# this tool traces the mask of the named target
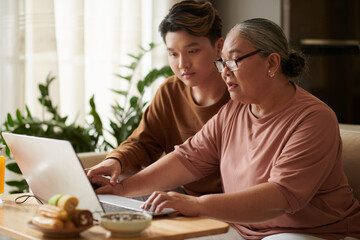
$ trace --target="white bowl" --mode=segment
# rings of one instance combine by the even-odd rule
[[[137,236],[151,224],[152,216],[146,213],[130,212],[121,212],[117,213],[110,213],[101,215],[101,220],[100,225],[104,228],[111,231],[113,237],[130,237]]]

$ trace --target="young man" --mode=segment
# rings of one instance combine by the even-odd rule
[[[103,162],[91,168],[86,170],[89,179],[97,175],[107,175],[111,177],[110,183],[114,185],[120,174],[134,173],[158,160],[163,153],[168,153],[174,150],[174,146],[183,143],[188,137],[192,136],[201,129],[204,124],[229,100],[229,94],[226,85],[212,62],[219,59],[224,40],[221,35],[222,27],[222,22],[217,12],[208,1],[183,1],[174,5],[158,27],[167,48],[169,64],[175,75],[167,79],[159,88],[152,102],[146,110],[138,127],[127,140],[109,154]],[[222,192],[219,171],[209,176],[184,186],[184,192],[193,195]]]

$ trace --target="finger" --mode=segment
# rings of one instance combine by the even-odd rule
[[[90,182],[94,184],[96,184],[100,186],[104,186],[105,185],[110,184],[109,179],[101,176],[96,176],[98,175],[94,176],[91,179],[90,177]]]
[[[153,192],[150,196],[140,207],[145,210],[148,211],[150,211],[151,206],[152,208],[152,203],[153,201],[159,193],[160,192]]]
[[[181,212],[181,206],[187,198],[187,197],[184,198],[185,195],[183,194],[172,191],[170,191],[163,194],[162,194],[161,198],[156,199],[153,201],[157,207],[156,208],[155,212],[158,212],[156,213],[163,211],[164,208],[172,208]]]
[[[102,168],[88,168],[90,169],[86,169],[85,171],[87,174],[88,178],[90,178],[97,175],[103,175],[103,173]]]
[[[155,194],[154,192],[149,200],[148,198],[148,201],[145,206],[145,210],[152,212],[155,212],[159,204],[163,203],[162,202],[167,200],[167,194],[164,192],[155,192]]]
[[[148,211],[152,204],[152,199],[153,201],[154,195],[157,193],[153,192],[150,196],[140,207],[141,208],[147,211]]]
[[[85,173],[86,173],[88,178],[92,177],[93,175],[93,173],[91,173],[91,169],[85,169]]]
[[[104,161],[103,163],[100,164],[95,166],[88,169],[87,168],[87,173],[88,177],[91,177],[97,175],[110,175],[112,168],[106,165]]]
[[[168,200],[164,201],[157,206],[155,210],[156,213],[158,213],[162,211],[164,210],[162,209],[168,208],[172,208],[176,210],[177,210],[171,200]]]
[[[155,212],[160,212],[156,209],[158,209],[158,206],[164,202],[169,200],[169,196],[165,192],[162,192],[158,193],[154,199],[153,198],[151,209],[150,207],[150,211]]]
[[[113,171],[110,177],[110,184],[112,185],[116,185],[118,183],[118,179],[120,174],[119,172],[115,170],[116,171]]]

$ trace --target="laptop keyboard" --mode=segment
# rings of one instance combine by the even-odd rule
[[[143,204],[143,201],[140,201],[136,199],[129,198],[113,195],[98,195],[98,197],[103,208],[105,212],[105,213],[116,212],[122,212],[126,211],[135,212],[145,212],[153,216],[157,216],[166,215],[177,212],[173,209],[169,208],[165,208],[162,212],[157,212],[145,211],[139,207]],[[116,204],[113,203],[116,202]]]
[[[114,204],[110,204],[103,202],[101,204],[105,212],[105,213],[118,212],[126,212],[124,211],[129,212],[129,211],[132,212],[136,212],[136,211],[121,207],[113,205]]]

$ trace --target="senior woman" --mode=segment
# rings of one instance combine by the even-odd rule
[[[226,221],[232,224],[231,230],[222,237],[228,239],[342,239],[348,236],[360,238],[360,210],[359,203],[354,197],[342,167],[342,148],[336,115],[328,106],[292,82],[291,78],[299,75],[304,70],[305,60],[300,54],[290,51],[285,37],[280,27],[267,19],[250,19],[236,26],[228,33],[223,47],[221,59],[215,63],[228,87],[231,99],[198,133],[157,162],[135,175],[114,186],[106,184],[106,180],[98,178],[104,187],[97,189],[98,193],[111,193],[127,196],[143,195],[155,191],[145,203],[143,207],[147,209],[152,208],[159,212],[166,207],[171,207],[188,216],[205,216]],[[160,192],[195,180],[210,174],[220,168],[224,193],[197,197],[171,192]],[[213,238],[220,239],[221,235]]]

